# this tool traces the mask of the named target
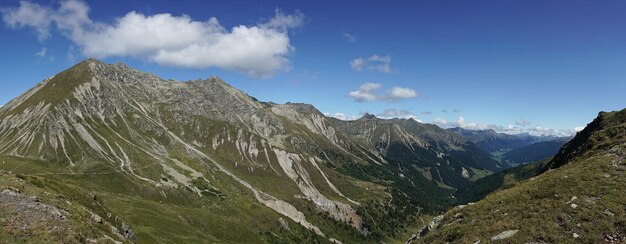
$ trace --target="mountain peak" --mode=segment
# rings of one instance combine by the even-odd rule
[[[573,139],[564,145],[561,149],[548,164],[543,170],[555,169],[568,163],[574,158],[585,155],[598,150],[607,150],[613,147],[619,146],[619,143],[626,139],[625,130],[626,132],[626,109],[613,112],[599,112],[598,116],[581,131],[577,133]]]
[[[103,62],[95,58],[88,58],[84,60],[79,63],[92,63],[103,64]]]
[[[377,118],[374,114],[366,113],[360,118],[363,119],[377,119]]]

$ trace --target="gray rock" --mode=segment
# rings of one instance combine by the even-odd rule
[[[507,239],[512,237],[520,231],[518,230],[506,230],[508,231],[504,231],[495,236],[491,237],[491,240],[494,241]]]
[[[94,214],[93,215],[93,212],[91,217],[93,221],[97,223],[101,223],[103,222],[102,217],[98,216],[100,215]]]
[[[131,230],[130,226],[124,223],[122,225],[122,235],[126,238],[131,240],[135,240],[136,238],[136,236],[132,229]]]
[[[408,239],[406,243],[410,243],[415,240],[423,237],[428,233],[431,231],[435,230],[441,223],[444,217],[444,215],[441,215],[434,217],[429,224],[423,227],[419,230],[418,230],[416,234],[412,235],[411,238]]]
[[[428,226],[429,230],[433,230],[437,228],[441,223],[444,217],[443,215],[439,215],[439,216],[434,217],[431,221]]]

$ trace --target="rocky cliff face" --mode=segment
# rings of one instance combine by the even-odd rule
[[[319,235],[329,237],[326,220],[311,215],[323,213],[333,221],[348,225],[365,236],[369,234],[362,217],[356,210],[365,201],[386,201],[384,192],[389,186],[375,179],[382,177],[396,177],[413,164],[430,170],[431,178],[452,186],[462,185],[472,174],[472,169],[493,170],[492,162],[468,143],[458,137],[429,125],[423,125],[413,121],[360,120],[352,124],[327,118],[311,105],[289,103],[282,105],[260,102],[217,78],[185,82],[164,79],[134,70],[123,64],[106,64],[90,59],[44,81],[0,109],[0,155],[26,161],[34,161],[71,175],[81,174],[99,167],[110,167],[114,174],[157,194],[148,197],[162,201],[174,197],[231,199],[242,194]],[[415,178],[401,179],[420,188]],[[366,172],[354,173],[355,168],[369,168]],[[408,158],[412,163],[398,163]]]

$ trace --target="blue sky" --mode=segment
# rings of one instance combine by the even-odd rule
[[[623,110],[626,99],[626,1],[392,1],[220,1],[85,1],[74,0],[30,1],[0,0],[3,23],[0,29],[1,56],[0,104],[4,104],[38,82],[88,57],[94,56],[108,63],[124,62],[137,69],[154,73],[165,78],[187,80],[218,76],[234,86],[263,101],[309,103],[328,114],[353,118],[367,112],[384,117],[413,117],[428,123],[437,123],[444,127],[459,126],[472,129],[491,128],[508,133],[567,134],[591,121],[599,111]],[[146,24],[136,31],[134,23]]]

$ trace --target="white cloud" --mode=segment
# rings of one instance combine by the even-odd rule
[[[40,5],[26,1],[20,1],[20,6],[17,8],[4,8],[0,10],[3,16],[3,20],[10,28],[33,28],[37,33],[39,41],[42,41],[46,39],[50,36],[50,26],[52,23],[51,14],[48,8],[41,7]]]
[[[341,113],[336,113],[332,114],[328,113],[324,113],[325,116],[332,117],[342,120],[355,120],[359,118],[355,115],[348,115]]]
[[[521,119],[516,120],[515,124],[521,126],[525,127],[526,126],[530,125],[531,124],[530,122],[523,119],[524,118],[519,118]]]
[[[351,68],[354,70],[358,71],[362,71],[364,66],[365,66],[365,59],[362,58],[359,58],[352,60],[350,63]]]
[[[394,87],[389,90],[389,92],[390,98],[397,99],[415,98],[416,97],[418,96],[417,92],[415,90],[408,88],[398,87]]]
[[[368,70],[386,74],[390,74],[397,73],[397,71],[391,67],[391,56],[381,56],[375,54],[366,59],[362,57],[359,57],[351,61],[350,64],[351,68],[356,71],[361,71],[367,68]]]
[[[393,87],[384,93],[378,92],[382,86],[380,83],[364,83],[355,90],[348,93],[348,97],[352,98],[355,102],[362,102],[383,101],[392,102],[404,99],[416,98],[420,96],[416,91],[410,88],[398,87]]]
[[[278,30],[282,32],[286,32],[292,29],[295,29],[300,27],[304,24],[305,16],[297,9],[293,15],[288,15],[284,14],[281,10],[277,9],[275,11],[275,16],[268,21],[259,25],[261,28],[268,29]]]
[[[356,42],[357,38],[355,35],[345,32],[341,32],[342,36],[347,40],[350,42]]]
[[[421,122],[422,121],[409,111],[407,110],[401,110],[393,108],[389,109],[386,109],[382,112],[378,114],[377,113],[377,117],[385,119],[400,118],[409,119],[413,119],[419,122]]]
[[[370,101],[374,101],[378,100],[378,96],[373,93],[382,86],[378,83],[366,83],[362,85],[356,90],[352,91],[349,92],[348,96],[352,98],[357,102]]]
[[[23,1],[18,8],[4,9],[2,12],[5,23],[14,28],[34,28],[38,33],[40,40],[49,37],[52,25],[64,36],[71,40],[83,55],[98,58],[115,57],[129,57],[148,60],[161,65],[188,68],[204,68],[215,67],[242,72],[254,77],[268,77],[279,71],[289,70],[290,65],[288,58],[295,50],[290,41],[288,31],[303,25],[305,17],[300,11],[288,16],[277,9],[275,16],[266,21],[253,26],[239,25],[229,30],[221,25],[215,17],[202,21],[197,21],[186,15],[174,16],[168,13],[147,15],[133,11],[115,19],[112,23],[95,22],[89,18],[89,7],[85,2],[78,0],[64,0],[58,9]]]
[[[500,125],[479,123],[467,122],[464,117],[460,117],[455,121],[447,121],[441,118],[437,118],[430,123],[435,124],[443,128],[450,128],[459,127],[464,129],[473,130],[493,130],[499,133],[514,134],[522,134],[526,133],[532,135],[539,136],[543,135],[558,136],[569,136],[573,135],[577,132],[576,129],[558,129],[548,128],[540,126],[530,127],[521,127],[513,125],[505,125],[507,126]]]
[[[585,127],[586,126],[578,126],[574,128],[575,133],[576,132],[579,132],[583,130]]]
[[[39,50],[41,51],[36,52],[35,55],[40,58],[42,58],[46,56],[47,54],[47,48],[45,47],[43,47]]]
[[[437,118],[433,120],[432,123],[440,126],[443,127],[447,125],[447,121],[441,118]]]

